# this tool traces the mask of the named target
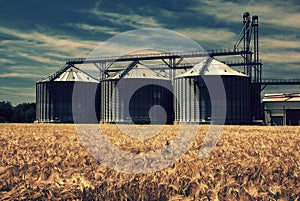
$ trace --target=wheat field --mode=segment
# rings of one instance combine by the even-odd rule
[[[300,200],[300,127],[234,126],[225,126],[224,131],[218,141],[217,145],[209,155],[203,159],[199,159],[199,151],[208,128],[208,125],[198,125],[197,133],[192,145],[186,153],[173,164],[159,171],[151,173],[131,174],[121,173],[107,167],[99,162],[87,152],[78,135],[74,125],[50,124],[0,124],[0,200],[128,200],[279,200]],[[121,149],[133,152],[141,153],[151,150],[163,149],[167,140],[172,141],[180,125],[166,125],[161,133],[151,139],[141,140],[126,136],[114,125],[100,125],[106,134],[108,139]]]

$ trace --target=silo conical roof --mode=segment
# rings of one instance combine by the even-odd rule
[[[78,68],[74,66],[71,66],[67,67],[37,82],[57,81],[64,82],[69,81],[73,82],[71,81],[87,82],[98,83],[99,81]]]
[[[168,78],[163,76],[158,73],[157,73],[145,66],[140,63],[138,63],[133,67],[128,71],[128,72],[123,75],[123,73],[127,70],[125,69],[120,71],[114,74],[107,78],[105,79],[107,80],[122,79],[120,78],[129,79],[137,79],[135,78],[144,79],[156,79],[165,80],[169,80]]]
[[[246,77],[248,76],[244,74],[233,69],[227,65],[215,59],[212,59],[207,68],[204,72],[204,75],[213,75],[232,76],[242,76]],[[205,66],[207,62],[206,60],[203,61],[197,64],[192,68],[186,72],[177,76],[177,77],[175,78],[200,76],[202,71]]]

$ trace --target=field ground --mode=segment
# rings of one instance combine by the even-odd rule
[[[208,126],[198,126],[197,135],[190,149],[172,165],[160,171],[146,174],[130,174],[120,173],[101,164],[86,151],[79,138],[74,125],[44,124],[0,124],[0,200],[6,200],[15,199],[20,200],[33,199],[44,200],[57,200],[61,199],[72,200],[300,200],[300,127],[285,127],[225,126],[224,131],[213,151],[204,159],[199,159],[199,151]],[[107,133],[107,137],[121,149],[137,152],[145,152],[152,150],[164,148],[166,140],[172,140],[179,125],[166,126],[161,134],[150,139],[142,141],[128,137],[121,133],[115,125],[101,125]]]

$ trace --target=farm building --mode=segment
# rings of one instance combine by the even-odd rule
[[[129,67],[112,75],[101,81],[101,110],[100,121],[114,123],[118,122],[147,124],[152,123],[173,123],[173,107],[172,105],[173,101],[171,80],[151,70],[145,66],[137,62],[133,62]]]
[[[253,124],[262,124],[264,119],[266,124],[279,125],[299,125],[299,94],[280,94],[266,95],[262,104],[261,93],[268,85],[300,85],[300,79],[286,79],[282,78],[262,79],[262,65],[259,52],[258,16],[254,15],[251,20],[250,13],[246,12],[243,15],[243,27],[233,48],[207,51],[199,50],[195,51],[171,52],[156,51],[138,54],[103,56],[87,58],[71,58],[66,60],[66,67],[54,74],[36,83],[37,122],[55,122],[124,123],[147,124],[153,123],[160,124],[177,122],[182,123]],[[94,65],[99,71],[99,75],[96,79],[74,66],[83,64]],[[221,83],[213,89],[209,88],[213,85],[207,83]],[[200,64],[198,58],[206,58]],[[223,94],[217,98],[216,94]]]
[[[60,122],[64,123],[83,122],[98,122],[99,116],[99,102],[98,98],[99,94],[98,89],[99,81],[84,72],[76,67],[72,66],[67,66],[67,67],[41,80],[36,83],[36,118],[37,122]],[[77,93],[73,93],[75,88]],[[96,114],[93,116],[90,114]]]
[[[300,125],[300,94],[265,94],[263,101],[265,119],[265,123],[268,125]]]
[[[201,76],[202,71],[207,80],[211,80],[212,84],[216,80],[221,78],[223,82],[226,96],[224,100],[218,100],[220,104],[226,104],[227,112],[225,122],[227,124],[246,124],[250,122],[250,107],[249,92],[250,80],[248,76],[233,69],[218,60],[208,58],[209,61],[205,60],[195,66],[186,72],[178,76],[174,80],[174,93],[177,100],[174,100],[175,110],[175,122],[203,123],[207,123],[211,121],[211,104],[209,91],[204,80]]]

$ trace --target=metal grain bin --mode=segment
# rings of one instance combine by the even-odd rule
[[[36,83],[36,120],[39,122],[52,122],[71,123],[75,122],[90,123],[97,123],[99,120],[99,81],[84,72],[76,67],[72,66],[69,66],[46,78],[41,80]],[[75,87],[77,94],[73,94]],[[74,109],[76,114],[74,114],[73,109]],[[93,104],[86,104],[91,103]]]
[[[211,123],[211,105],[210,94],[204,81],[200,75],[207,61],[203,61],[196,65],[188,71],[178,76],[174,80],[174,93],[176,98],[174,101],[175,122],[200,123]],[[214,59],[212,59],[204,72],[205,78],[213,80],[216,76],[220,76],[223,82],[226,94],[227,110],[225,124],[250,124],[250,104],[249,99],[250,95],[249,93],[250,79],[245,75],[231,68],[225,64]],[[218,100],[221,104],[226,101]]]
[[[137,62],[133,62],[129,67],[101,81],[101,110],[100,121],[106,123],[123,123],[146,124],[158,124],[173,123],[173,102],[171,81]]]

